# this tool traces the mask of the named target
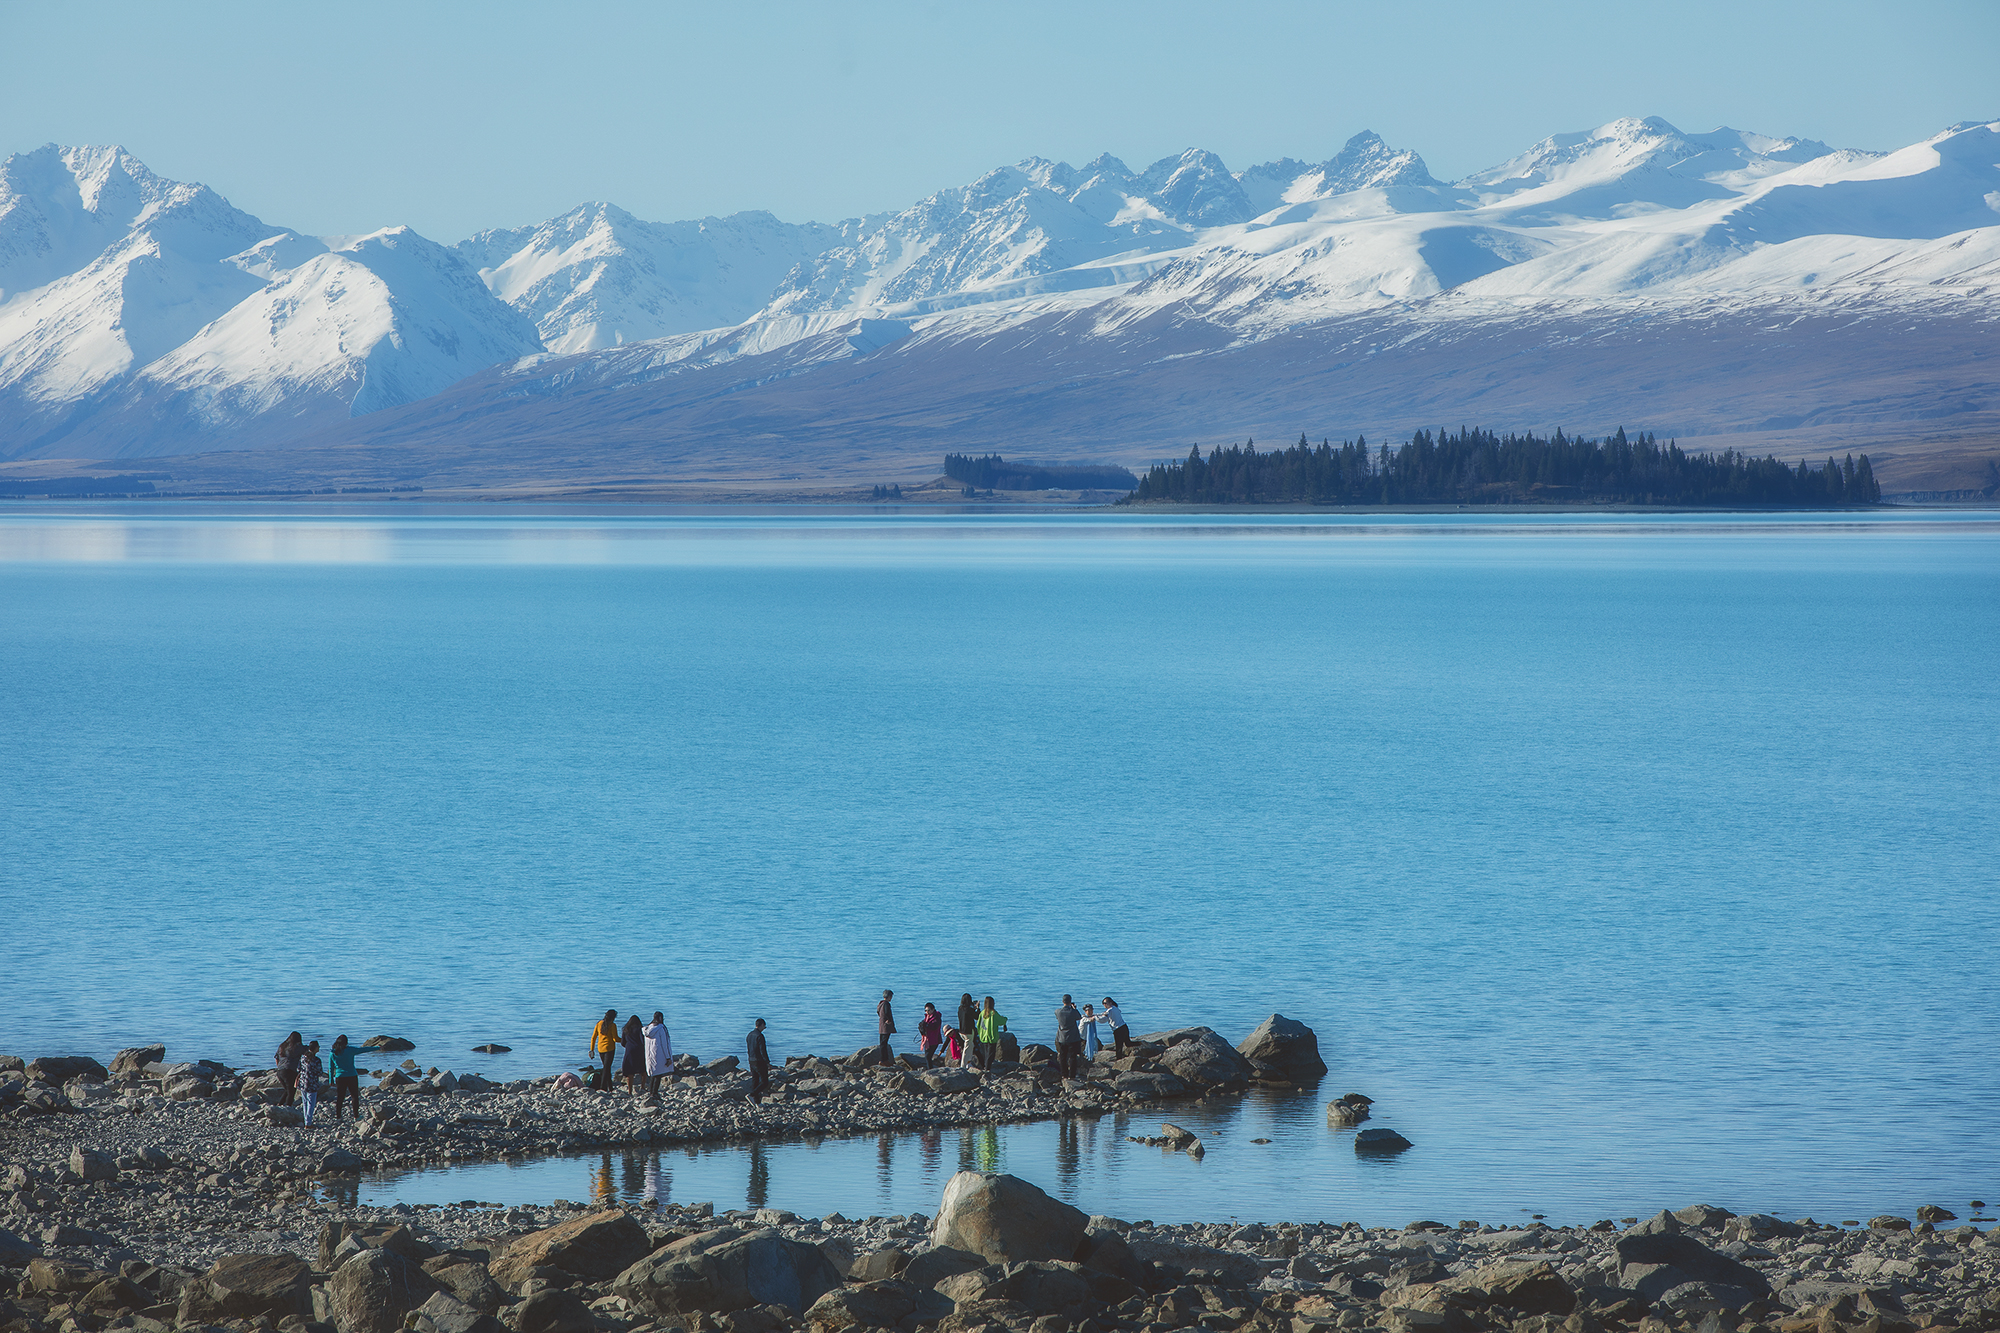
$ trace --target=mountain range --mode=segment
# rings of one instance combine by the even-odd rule
[[[1451,183],[1434,179],[1419,156],[1363,131],[1323,162],[1283,159],[1238,171],[1197,148],[1135,170],[1107,155],[1080,166],[1029,158],[896,211],[831,223],[788,223],[762,211],[659,224],[596,202],[540,224],[439,244],[399,226],[356,237],[313,237],[251,217],[205,186],[163,180],[122,149],[44,147],[0,162],[0,461],[0,480],[63,461],[176,457],[172,472],[206,486],[346,482],[461,487],[827,483],[931,476],[946,449],[1143,463],[1230,438],[1401,434],[1420,425],[1650,430],[1688,445],[1796,455],[1869,448],[1891,492],[1977,492],[2000,480],[1994,332],[2000,311],[2000,122],[1967,122],[1890,154],[1729,130],[1693,135],[1650,117],[1549,137],[1508,161]]]

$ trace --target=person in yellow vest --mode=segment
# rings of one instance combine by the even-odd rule
[[[1000,1033],[1007,1027],[1008,1019],[996,1011],[994,998],[989,995],[984,998],[983,1005],[977,1016],[975,1030],[979,1063],[982,1069],[990,1068],[997,1056]]]
[[[591,1035],[590,1050],[591,1057],[602,1062],[602,1069],[593,1076],[592,1088],[609,1091],[612,1085],[612,1067],[614,1056],[619,1047],[620,1035],[615,1009],[607,1009],[603,1019],[595,1026]]]

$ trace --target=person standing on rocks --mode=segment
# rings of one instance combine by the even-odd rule
[[[1079,1029],[1082,1039],[1082,1060],[1086,1066],[1093,1061],[1102,1044],[1098,1031],[1101,1016],[1096,1013],[1092,1004],[1086,1003],[1083,1007],[1082,1015],[1079,1022]]]
[[[1104,999],[1104,1010],[1099,1021],[1110,1025],[1114,1042],[1114,1053],[1116,1057],[1123,1058],[1132,1046],[1129,1029],[1115,1000],[1107,995]]]
[[[655,1103],[659,1102],[659,1089],[662,1078],[671,1077],[674,1059],[669,1032],[664,1022],[663,1012],[656,1010],[651,1024],[644,1028],[646,1068],[649,1085],[649,1100]]]
[[[1076,1078],[1082,1042],[1079,1026],[1081,1016],[1069,994],[1064,994],[1060,1005],[1056,1011],[1056,1044],[1059,1068],[1064,1079]]]
[[[607,1091],[612,1088],[612,1061],[618,1046],[619,1034],[615,1009],[607,1009],[603,1018],[593,1029],[590,1044],[590,1058],[602,1061],[602,1069],[593,1075],[592,1088]]]
[[[964,993],[959,1004],[956,1025],[969,1052],[975,1040],[978,1007],[970,993]]]
[[[299,1078],[303,1114],[302,1125],[307,1128],[312,1125],[324,1075],[324,1070],[319,1053],[319,1042],[315,1040],[308,1044],[302,1055]]]
[[[645,1044],[642,1021],[635,1011],[629,1017],[624,1027],[621,1042],[624,1053],[621,1072],[626,1082],[628,1093],[636,1097],[638,1083],[646,1069]]]
[[[897,1032],[891,1008],[892,990],[885,989],[881,1000],[878,1004],[878,1063],[883,1066],[889,1065],[891,1061],[889,1038]]]
[[[931,1068],[942,1039],[942,1017],[934,1003],[926,1002],[923,1014],[920,1018],[918,1032],[920,1049],[926,1069]]]
[[[1008,1019],[996,1011],[994,997],[990,996],[984,997],[983,1005],[976,1018],[975,1035],[978,1046],[978,1058],[981,1070],[990,1069],[997,1056],[1000,1033],[1007,1028]]]
[[[770,1092],[770,1059],[765,1035],[766,1021],[760,1017],[755,1020],[753,1028],[747,1036],[747,1049],[751,1079],[751,1097],[753,1104],[761,1102],[761,1098]]]
[[[292,1031],[276,1051],[274,1058],[275,1069],[283,1089],[283,1105],[288,1107],[296,1104],[296,1090],[305,1043],[300,1032]]]
[[[351,1099],[354,1119],[359,1120],[358,1074],[355,1055],[346,1035],[342,1034],[335,1038],[329,1054],[330,1071],[335,1100],[334,1115],[336,1122],[340,1120],[343,1102]]]

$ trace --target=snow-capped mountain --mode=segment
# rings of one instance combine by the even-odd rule
[[[2000,122],[1970,122],[1888,155],[1725,129],[1692,135],[1651,117],[1548,138],[1508,161],[1450,184],[1433,178],[1418,155],[1363,131],[1322,162],[1285,158],[1238,171],[1198,148],[1135,171],[1109,155],[1080,166],[1032,158],[896,211],[831,224],[787,223],[760,212],[663,225],[596,203],[536,226],[483,233],[447,250],[400,228],[333,245],[258,222],[202,187],[165,182],[116,149],[44,149],[0,164],[0,457],[104,456],[369,438],[423,439],[469,418],[403,407],[446,388],[489,429],[533,413],[537,432],[600,395],[644,390],[649,439],[670,425],[666,401],[703,404],[700,430],[782,396],[788,421],[838,409],[869,420],[922,419],[942,381],[984,384],[982,402],[1051,403],[1037,385],[1150,375],[1161,364],[1191,384],[1200,358],[1239,367],[1282,354],[1299,384],[1393,344],[1495,356],[1524,339],[1556,349],[1639,327],[1674,345],[1713,345],[1804,311],[1903,321],[1865,371],[1897,376],[1905,349],[1929,345],[1926,388],[1877,396],[1914,421],[1984,409],[1937,367],[1932,329],[1980,327],[2000,314]],[[1791,391],[1775,378],[1722,419],[1689,410],[1688,434],[1779,429],[1769,423],[1838,418],[1756,407]],[[1200,401],[1201,421],[1230,422],[1289,403],[1286,379],[1265,377],[1257,398],[1237,403],[1226,381]],[[1705,386],[1653,369],[1647,428],[1671,431]],[[1566,412],[1603,409],[1595,384],[1564,397],[1558,371],[1535,381],[1549,416],[1528,424],[1593,424]],[[1006,427],[1074,456],[1075,409],[1037,419],[1024,408]],[[1112,457],[1158,431],[1135,423],[1091,417],[1093,452]],[[1371,383],[1368,402],[1430,404],[1477,418],[1480,401]],[[1405,359],[1436,384],[1447,361]],[[854,380],[838,368],[861,359],[878,368]]]
[[[595,202],[537,226],[481,233],[455,247],[497,296],[531,318],[550,352],[578,352],[739,323],[765,306],[788,273],[842,241],[841,229],[817,224],[788,224],[763,211],[668,224],[645,222],[612,205]]]
[[[338,246],[261,222],[207,188],[161,179],[121,149],[48,147],[0,162],[0,456],[169,453],[204,447],[245,428],[261,438],[421,398],[500,360],[541,351],[540,338],[525,316],[494,296],[458,255],[399,227]]]

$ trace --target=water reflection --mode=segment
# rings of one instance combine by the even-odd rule
[[[753,1208],[762,1208],[768,1205],[770,1194],[770,1165],[763,1143],[753,1143],[748,1147],[749,1165],[749,1176],[745,1196],[746,1205]]]

